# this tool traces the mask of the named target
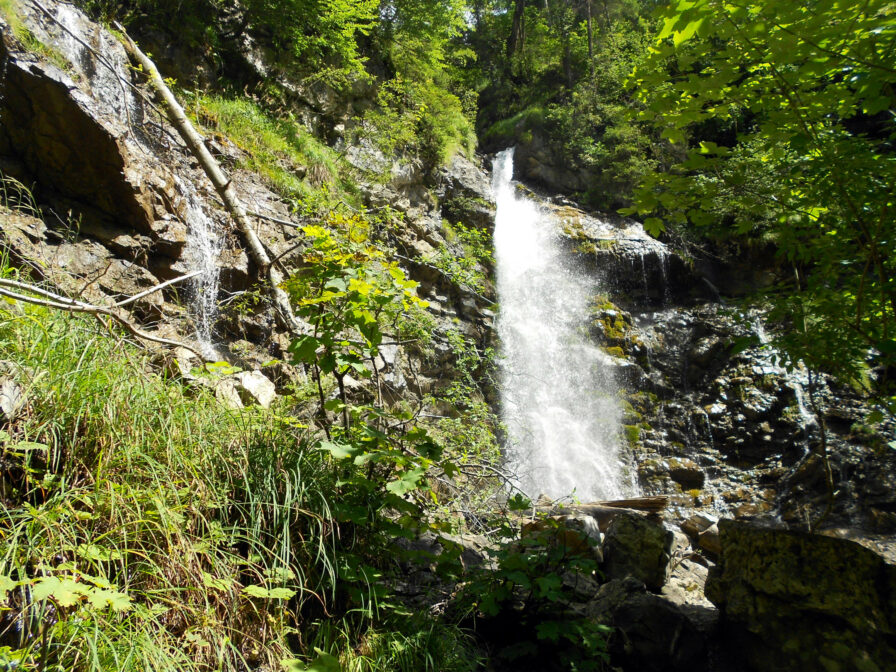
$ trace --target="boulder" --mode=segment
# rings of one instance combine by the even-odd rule
[[[661,525],[637,514],[624,512],[616,516],[608,527],[603,547],[604,560],[602,568],[608,579],[622,579],[630,576],[642,582],[650,589],[656,591],[660,591],[666,580],[671,548],[675,537]]]
[[[631,577],[624,579],[615,579],[602,586],[595,597],[584,607],[587,615],[613,628],[608,645],[612,663],[622,669],[643,672],[671,672],[679,670],[693,672],[703,669],[706,659],[706,635],[683,609],[662,597],[649,593],[640,581]]]
[[[798,532],[761,528],[741,521],[723,520],[719,522],[721,553],[719,564],[710,570],[705,594],[721,610],[721,624],[726,638],[753,670],[823,670],[827,672],[884,672],[892,669],[896,656],[896,568],[872,551],[851,541]]]
[[[244,404],[256,404],[268,409],[276,397],[276,388],[273,382],[262,373],[258,371],[245,371],[239,373],[234,376],[234,380],[238,394]]]

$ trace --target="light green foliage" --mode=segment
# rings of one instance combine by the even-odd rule
[[[40,41],[23,23],[17,7],[17,0],[0,0],[0,16],[10,27],[14,36],[30,51],[48,60],[61,69],[67,71],[71,71],[71,64],[61,52],[51,46]]]
[[[746,234],[767,236],[778,245],[780,257],[794,268],[794,290],[776,303],[776,313],[793,322],[779,342],[791,358],[849,379],[859,379],[869,347],[878,350],[877,363],[892,368],[896,354],[896,256],[892,252],[896,229],[892,214],[896,189],[896,158],[890,145],[896,132],[889,111],[895,107],[893,50],[896,46],[896,20],[891,1],[879,0],[856,4],[821,0],[803,4],[784,1],[733,4],[714,0],[675,2],[660,11],[663,26],[649,62],[635,72],[633,79],[647,108],[642,116],[662,126],[665,138],[688,146],[687,157],[668,172],[647,176],[633,212],[656,215],[645,222],[657,233],[667,220],[707,228],[717,235]]]
[[[247,662],[272,665],[286,651],[286,628],[299,606],[313,594],[325,599],[333,588],[334,565],[325,527],[329,473],[316,451],[304,449],[302,431],[270,414],[228,412],[211,395],[147,374],[145,356],[98,331],[96,322],[34,309],[0,313],[0,356],[23,366],[30,411],[5,430],[2,438],[5,469],[2,508],[4,534],[0,557],[4,606],[20,625],[20,637],[0,656],[19,662],[19,669],[152,670],[238,669]],[[251,596],[252,585],[265,589],[271,599],[260,602]]]
[[[421,159],[427,167],[432,168],[447,162],[456,151],[472,152],[475,146],[469,103],[465,104],[459,96],[457,68],[463,68],[474,55],[471,51],[458,46],[457,41],[463,28],[466,3],[462,0],[435,2],[424,0],[392,0],[382,3],[380,24],[377,36],[382,55],[394,71],[394,76],[387,79],[379,89],[376,106],[364,114],[360,131],[388,154],[398,153]]]
[[[494,262],[490,237],[487,231],[469,227],[460,222],[453,225],[445,221],[443,228],[448,245],[436,250],[429,261],[449,277],[453,282],[467,287],[482,294],[486,289],[488,281],[487,272]]]
[[[338,89],[348,86],[353,80],[366,77],[363,58],[356,39],[369,33],[375,24],[379,5],[378,0],[248,0],[247,7],[255,30],[270,31],[281,56],[289,54],[288,61],[296,71],[305,74],[307,81],[320,80]]]
[[[343,164],[336,153],[310,134],[302,125],[292,118],[275,119],[252,100],[193,94],[189,100],[188,110],[197,122],[208,131],[221,133],[237,145],[245,154],[242,167],[255,172],[267,179],[270,185],[283,195],[293,200],[295,209],[306,215],[322,215],[344,199],[354,202],[354,185],[347,177]]]

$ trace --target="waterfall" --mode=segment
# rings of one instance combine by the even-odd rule
[[[218,359],[212,340],[214,323],[217,317],[217,300],[220,270],[218,264],[219,257],[223,247],[223,238],[214,222],[207,216],[193,187],[179,178],[175,177],[179,192],[184,200],[182,210],[187,228],[187,239],[184,251],[184,258],[190,270],[199,270],[203,272],[189,281],[190,312],[195,324],[195,336],[201,347],[203,354],[212,359]]]
[[[626,483],[620,445],[620,410],[610,364],[612,360],[585,336],[590,298],[598,291],[596,280],[573,271],[565,260],[556,238],[556,223],[531,200],[516,193],[512,180],[513,150],[505,150],[495,160],[493,179],[497,208],[494,239],[497,269],[497,287],[500,309],[497,328],[502,350],[500,365],[502,419],[507,433],[505,452],[508,467],[518,480],[517,484],[531,499],[543,494],[555,499],[573,495],[579,500],[612,499],[630,495],[633,488]]]

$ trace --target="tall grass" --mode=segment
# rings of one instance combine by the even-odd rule
[[[12,362],[26,388],[28,406],[23,416],[5,427],[0,498],[0,574],[18,585],[7,591],[0,641],[25,669],[237,669],[264,664],[275,667],[288,653],[286,637],[305,601],[332,584],[332,546],[328,540],[327,469],[317,453],[306,448],[304,435],[270,414],[228,411],[206,390],[194,390],[147,372],[147,356],[99,331],[89,319],[35,310],[0,310],[0,359]],[[73,595],[54,593],[41,601],[33,597],[47,579],[71,580],[83,587]],[[116,611],[111,595],[125,595]]]
[[[312,135],[298,122],[289,118],[277,118],[269,114],[253,101],[216,95],[192,94],[188,108],[192,115],[207,131],[218,132],[229,138],[245,153],[240,166],[261,175],[271,187],[287,198],[293,199],[297,208],[305,214],[321,215],[334,208],[339,201],[346,200],[356,206],[356,186],[347,176],[348,171],[338,154]]]

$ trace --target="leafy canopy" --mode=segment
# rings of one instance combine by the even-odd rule
[[[896,72],[892,56],[896,47],[896,4],[887,0],[854,3],[838,0],[731,2],[720,0],[678,0],[658,10],[663,25],[648,61],[631,77],[646,108],[641,117],[661,125],[665,139],[687,147],[686,157],[668,172],[646,176],[631,212],[650,216],[644,224],[656,235],[670,222],[692,225],[720,235],[761,235],[776,243],[783,262],[793,267],[796,294],[778,303],[779,311],[793,326],[781,343],[791,357],[855,380],[871,347],[883,371],[891,370],[896,356],[896,261],[892,252],[896,235],[893,212],[896,189],[896,155],[893,151]]]

